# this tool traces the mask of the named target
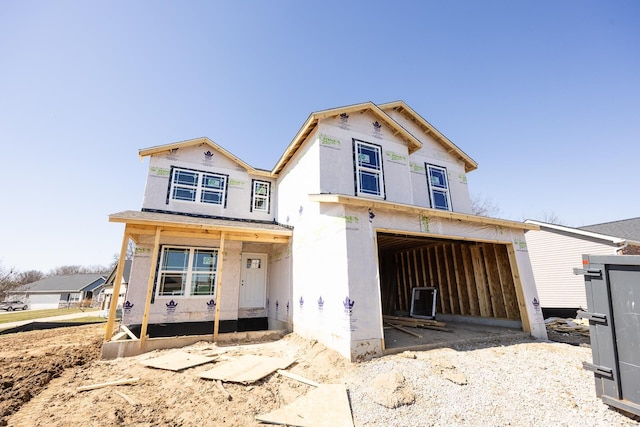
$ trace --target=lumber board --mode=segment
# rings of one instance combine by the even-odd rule
[[[231,395],[224,387],[221,381],[222,380],[215,380],[215,382],[214,382],[216,386],[222,393],[228,401],[231,401],[232,400],[232,396]]]
[[[128,336],[133,340],[138,340],[138,338],[128,327],[124,325],[120,325],[120,329],[122,329],[124,333]]]
[[[174,371],[175,372],[215,361],[217,357],[208,357],[183,351],[175,351],[158,357],[141,361],[141,364],[148,367]]]
[[[407,329],[395,324],[391,322],[386,322],[386,324],[387,324],[393,328],[400,331],[413,336],[417,338],[423,338],[423,336],[417,333],[410,331]]]
[[[115,394],[121,397],[131,405],[133,406],[137,406],[140,404],[138,403],[130,397],[123,393],[116,391],[114,391]]]
[[[136,377],[137,378],[132,378],[126,379],[107,382],[94,384],[90,385],[77,387],[76,391],[88,391],[92,390],[106,387],[111,386],[123,385],[132,384],[139,381],[140,378]]]
[[[278,370],[277,373],[290,379],[292,379],[303,383],[309,385],[316,387],[318,387],[320,384],[312,380],[303,377],[285,370]]]
[[[484,260],[485,264],[490,292],[490,300],[494,317],[501,318],[506,318],[506,312],[504,304],[497,265],[497,261],[495,258],[494,244],[483,243]]]
[[[273,424],[306,427],[354,427],[348,395],[344,384],[323,384],[318,387],[309,391],[306,395],[299,398],[290,404],[265,414],[256,415],[256,420]]]
[[[408,317],[396,316],[384,315],[382,320],[389,321],[400,323],[407,323],[407,325],[423,324],[433,326],[445,327],[447,323],[443,322],[429,319],[414,318]]]

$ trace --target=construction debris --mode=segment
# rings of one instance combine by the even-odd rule
[[[548,330],[554,331],[560,333],[577,334],[587,337],[589,337],[589,323],[587,319],[560,318],[556,317],[552,317],[544,320]]]
[[[183,351],[175,351],[162,356],[146,360],[139,362],[144,366],[161,369],[175,371],[180,371],[192,367],[215,361],[217,357],[208,357],[190,353]]]
[[[385,323],[391,326],[406,326],[416,328],[431,329],[441,331],[450,332],[450,330],[446,328],[446,323],[434,320],[417,318],[408,317],[404,317],[384,315],[383,319]]]
[[[77,392],[83,391],[87,391],[101,388],[111,386],[131,384],[139,381],[140,378],[129,378],[131,379],[126,379],[108,382],[102,383],[92,384],[94,385],[81,386],[77,388]]]

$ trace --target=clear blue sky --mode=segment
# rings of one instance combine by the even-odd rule
[[[640,199],[637,184],[640,153],[640,1],[318,1],[5,1],[0,2],[0,138],[3,179],[0,215],[0,265],[46,271],[61,265],[108,265],[119,250],[124,225],[107,222],[109,213],[140,209],[148,165],[136,156],[140,148],[206,136],[255,167],[271,169],[310,112],[366,101],[381,102],[404,100],[480,164],[468,177],[471,192],[494,201],[502,218],[521,220],[555,213],[565,225],[579,226],[640,216]]]

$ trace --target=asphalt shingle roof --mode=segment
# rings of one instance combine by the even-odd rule
[[[601,234],[640,242],[640,217],[629,219],[579,227],[581,230],[593,232]]]
[[[25,285],[19,289],[20,291],[37,292],[79,292],[83,290],[91,290],[103,282],[96,284],[94,283],[105,276],[104,275],[98,274],[76,274],[74,275],[67,275],[51,276],[35,282]]]

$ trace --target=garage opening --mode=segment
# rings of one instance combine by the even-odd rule
[[[377,233],[382,310],[384,316],[410,317],[414,288],[436,288],[435,320],[445,320],[447,332],[420,330],[418,334],[423,338],[399,334],[397,329],[385,329],[385,345],[386,349],[413,343],[417,346],[443,341],[451,341],[517,333],[522,336],[521,312],[519,308],[513,274],[506,245],[502,244],[424,237],[386,233]]]

